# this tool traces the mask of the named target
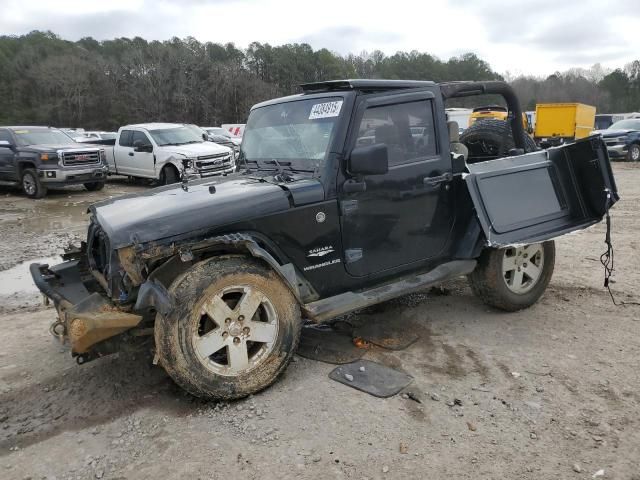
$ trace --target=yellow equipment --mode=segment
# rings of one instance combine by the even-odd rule
[[[476,120],[493,119],[507,121],[508,112],[507,108],[500,106],[485,106],[483,107],[475,107],[469,118],[469,125],[473,124]],[[523,113],[523,124],[525,131],[530,132],[530,125],[525,113]]]
[[[596,109],[595,107],[579,103],[545,103],[536,105],[536,120],[534,136],[536,140],[544,139],[548,141],[556,140],[560,141],[567,140],[573,140],[586,137],[594,130]]]
[[[470,125],[477,120],[486,119],[490,119],[507,120],[507,108],[500,106],[485,106],[481,107],[474,108],[469,118],[469,125]]]

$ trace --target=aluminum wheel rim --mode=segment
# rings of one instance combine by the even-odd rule
[[[265,360],[272,350],[278,335],[278,319],[275,308],[263,292],[250,285],[238,285],[226,288],[204,299],[197,311],[197,327],[192,339],[194,350],[201,363],[210,371],[216,374],[226,376],[237,376],[253,369]]]
[[[544,261],[544,249],[541,243],[534,244],[517,247],[510,247],[503,250],[502,270],[503,278],[507,287],[511,292],[522,295],[527,293],[535,287],[541,278]]]
[[[631,159],[634,161],[638,161],[640,158],[640,147],[639,147],[636,145],[635,144],[632,148],[631,153]]]
[[[34,179],[31,174],[28,173],[24,175],[23,180],[23,187],[26,193],[30,195],[31,195],[35,194],[36,190],[36,183]]]

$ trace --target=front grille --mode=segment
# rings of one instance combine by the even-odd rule
[[[63,165],[68,166],[91,165],[97,165],[101,163],[99,151],[95,150],[93,151],[65,151],[61,153]]]
[[[218,154],[202,156],[197,157],[197,161],[195,163],[196,168],[203,173],[214,172],[218,170],[223,170],[228,169],[231,165],[232,160],[231,153],[227,151],[227,153]]]

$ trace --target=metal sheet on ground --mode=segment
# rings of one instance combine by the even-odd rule
[[[327,326],[319,325],[303,327],[297,354],[305,358],[324,362],[337,365],[349,363],[359,359],[363,356],[366,351],[357,347],[353,343],[351,334],[346,332],[339,332]]]
[[[354,336],[362,338],[377,346],[392,350],[403,350],[415,342],[420,337],[411,327],[407,322],[398,322],[391,320],[380,319],[365,323],[354,330]]]
[[[329,373],[329,378],[336,381],[377,397],[384,398],[390,397],[396,394],[409,385],[414,380],[411,376],[378,363],[367,360],[359,360],[355,362],[337,367]]]

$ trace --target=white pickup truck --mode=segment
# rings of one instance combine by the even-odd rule
[[[186,173],[190,176],[204,177],[233,172],[235,168],[235,160],[231,149],[211,142],[206,142],[191,129],[181,124],[159,123],[150,123],[124,126],[120,128],[113,147],[105,149],[110,173],[134,177],[156,179],[162,184],[169,184],[179,181],[184,159],[189,160],[190,167]]]

